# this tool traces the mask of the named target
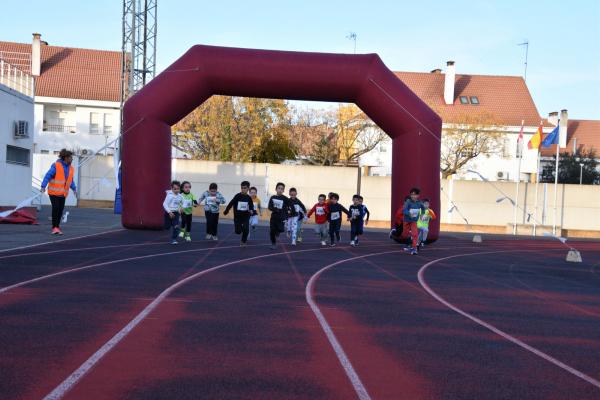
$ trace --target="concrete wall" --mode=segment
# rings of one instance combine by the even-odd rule
[[[33,195],[31,186],[33,134],[34,107],[33,99],[7,87],[7,86],[0,84],[0,181],[4,190],[0,190],[0,206],[12,206]],[[7,162],[7,149],[8,145],[30,150],[28,164],[18,164]],[[20,120],[29,121],[29,138],[14,138],[14,122]]]
[[[231,163],[208,161],[173,159],[173,179],[191,181],[193,193],[201,194],[211,182],[217,182],[220,190],[228,200],[238,191],[241,180],[248,180],[258,188],[260,197],[265,201],[274,191],[275,184],[279,181],[286,183],[288,190],[292,185],[298,189],[300,199],[309,207],[316,201],[318,193],[339,192],[343,205],[349,205],[357,187],[357,168],[278,165],[274,164]],[[473,226],[495,226],[499,232],[510,231],[514,216],[514,209],[509,200],[496,201],[504,196],[500,191],[513,198],[515,194],[515,182],[451,181],[443,180],[440,211],[442,224],[450,224],[457,229],[477,229]],[[563,229],[600,231],[600,186],[558,185],[558,196],[557,225]],[[80,192],[83,199],[114,201],[114,174],[112,157],[96,157],[80,171]],[[371,213],[371,219],[375,221],[389,221],[391,198],[391,176],[362,176],[361,181],[361,192]],[[535,215],[535,184],[520,183],[519,206],[525,209],[517,212],[517,223],[531,228]],[[540,224],[552,226],[553,222],[554,187],[550,184],[539,184],[537,218]],[[451,212],[450,197],[458,208]],[[470,222],[468,228],[459,213]],[[532,215],[528,222],[528,213]]]

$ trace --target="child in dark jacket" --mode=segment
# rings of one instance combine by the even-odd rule
[[[353,204],[348,208],[350,217],[349,217],[351,228],[351,239],[350,246],[358,246],[359,236],[363,234],[363,230],[365,213],[366,208],[360,202],[360,195],[353,195]]]
[[[241,184],[241,192],[235,195],[224,210],[224,215],[227,215],[232,207],[234,208],[234,220],[235,234],[242,234],[240,246],[245,246],[246,244],[249,232],[250,217],[255,213],[253,200],[248,193],[250,185],[249,181],[243,181]]]
[[[268,208],[271,212],[270,223],[270,231],[271,249],[276,249],[276,239],[279,235],[281,233],[285,231],[285,222],[288,217],[297,215],[293,206],[291,206],[289,198],[284,195],[283,194],[286,185],[280,182],[276,186],[276,195],[274,195],[269,199]]]
[[[340,234],[342,218],[342,212],[346,214],[346,216],[350,217],[349,211],[345,207],[338,203],[339,199],[339,195],[336,193],[331,193],[329,200],[329,211],[328,218],[329,226],[330,246],[335,246],[337,238],[338,243],[340,240]]]
[[[404,250],[410,251],[411,255],[417,255],[418,231],[417,222],[421,213],[425,211],[423,204],[419,199],[420,193],[420,189],[416,188],[412,188],[410,192],[410,199],[405,202],[403,209],[403,231],[401,237],[403,239],[407,239],[409,234],[411,237],[411,247],[408,247]]]

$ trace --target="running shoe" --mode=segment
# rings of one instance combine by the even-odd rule
[[[212,235],[208,234],[207,234],[205,238],[207,240],[211,240],[212,239]]]
[[[59,228],[54,227],[53,229],[52,227],[51,234],[56,235],[58,235],[60,230],[59,229]]]
[[[179,238],[184,238],[185,234],[184,230],[183,232],[182,230],[179,234]]]
[[[325,241],[321,241],[321,245],[324,246],[328,245],[327,244]]]
[[[171,245],[177,245],[178,243],[178,241],[174,239],[171,241]]]

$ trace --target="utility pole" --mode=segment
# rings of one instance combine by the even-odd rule
[[[354,32],[350,32],[348,36],[346,36],[346,38],[353,41],[354,43],[354,54],[356,54],[356,48],[357,38],[357,34]]]
[[[527,39],[525,39],[523,43],[519,43],[518,46],[524,46],[525,48],[525,52],[524,71],[524,78],[525,82],[527,78],[528,56],[528,49],[529,43]]]

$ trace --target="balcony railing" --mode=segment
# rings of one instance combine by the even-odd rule
[[[33,77],[29,74],[24,72],[10,64],[0,57],[0,84],[4,85],[33,99],[35,91],[35,82]]]
[[[66,133],[76,133],[76,126],[72,126],[57,124],[50,124],[44,123],[43,126],[43,131],[53,132]]]

